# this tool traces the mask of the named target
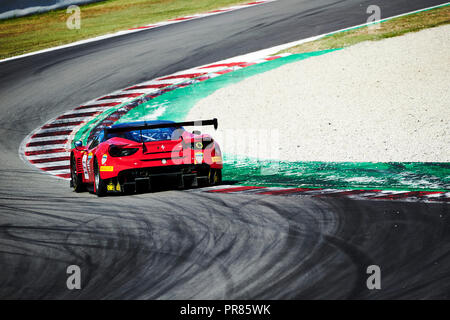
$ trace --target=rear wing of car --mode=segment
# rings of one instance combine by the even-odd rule
[[[189,126],[206,126],[213,125],[216,131],[218,127],[218,122],[217,118],[213,118],[215,119],[208,120],[188,121],[184,122],[170,123],[152,124],[148,124],[133,126],[122,127],[112,128],[105,128],[105,133],[116,133],[133,131],[138,130],[152,129],[163,128],[169,128]]]

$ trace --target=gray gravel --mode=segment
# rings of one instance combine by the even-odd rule
[[[400,161],[450,161],[450,90],[450,25],[375,42],[367,42],[325,55],[286,65],[277,69],[247,79],[237,84],[221,89],[198,103],[187,117],[191,119],[215,117],[219,119],[222,132],[226,132],[222,147],[229,153],[251,154],[252,143],[264,144],[263,139],[254,139],[247,144],[247,148],[238,148],[237,144],[243,141],[236,136],[244,131],[236,131],[234,137],[229,138],[231,130],[248,128],[248,119],[254,119],[249,126],[255,129],[271,129],[280,131],[278,154],[260,149],[259,156],[263,158],[276,158],[293,161],[371,161],[375,162]]]

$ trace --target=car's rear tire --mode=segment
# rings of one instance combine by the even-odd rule
[[[82,173],[78,173],[75,158],[73,154],[71,157],[70,166],[71,180],[70,184],[74,191],[78,193],[85,191],[85,186],[82,182]]]
[[[209,184],[212,185],[218,185],[222,183],[222,169],[210,169]]]
[[[105,181],[100,177],[100,172],[97,159],[95,157],[94,162],[94,193],[99,197],[101,197],[106,196],[107,192],[106,187],[107,189]]]

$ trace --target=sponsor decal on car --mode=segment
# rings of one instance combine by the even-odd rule
[[[101,172],[112,172],[114,171],[114,167],[112,166],[101,166],[100,169]]]
[[[102,157],[101,163],[102,163],[103,166],[106,162],[107,160],[107,156],[105,153]]]
[[[219,163],[223,162],[222,161],[222,157],[220,156],[216,156],[212,157],[212,162]]]
[[[203,162],[203,153],[201,152],[197,153],[195,153],[195,164],[199,164]]]

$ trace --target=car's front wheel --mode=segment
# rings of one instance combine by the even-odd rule
[[[104,180],[100,178],[100,170],[99,168],[97,159],[95,159],[94,162],[94,192],[97,196],[101,197],[106,195],[107,191],[106,190],[106,184]]]

